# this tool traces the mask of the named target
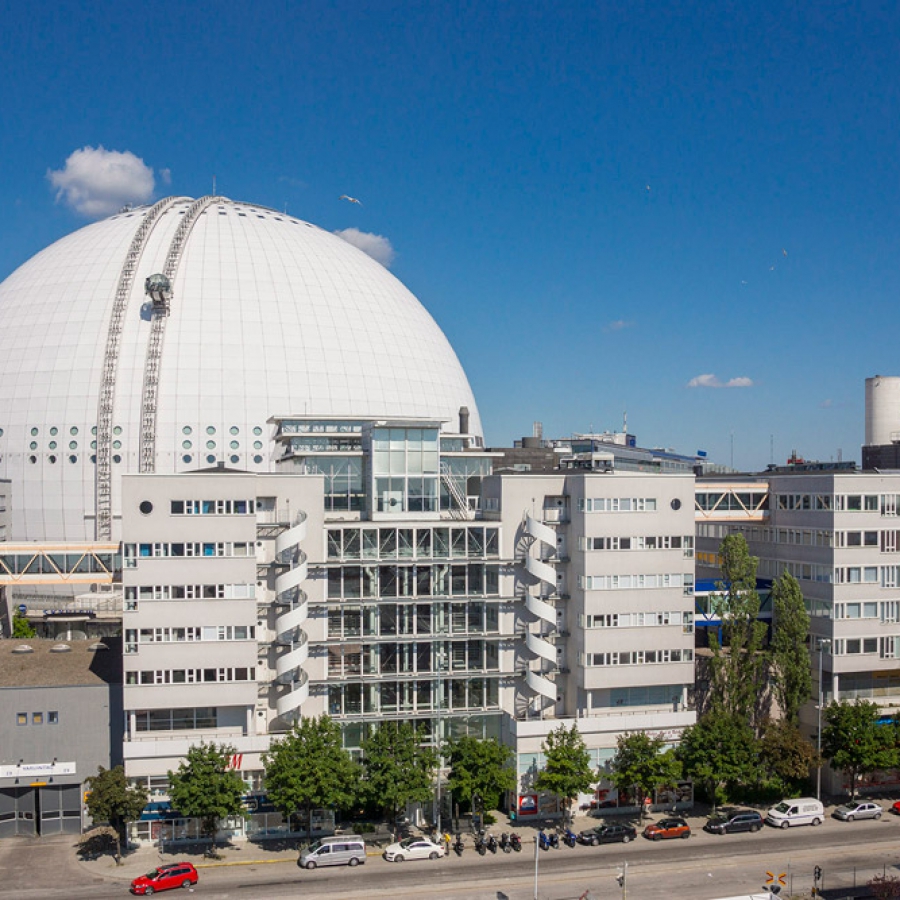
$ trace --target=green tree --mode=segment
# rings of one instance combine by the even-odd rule
[[[542,747],[545,758],[545,766],[538,774],[534,782],[535,790],[553,792],[563,800],[567,821],[570,817],[571,805],[578,794],[589,791],[597,781],[597,775],[590,765],[590,756],[583,739],[574,723],[569,730],[563,725],[549,733]]]
[[[620,735],[617,740],[617,752],[611,762],[611,770],[610,779],[620,792],[627,791],[636,785],[639,795],[637,799],[640,806],[644,796],[650,796],[658,788],[667,785],[674,785],[681,776],[681,764],[671,748],[666,749],[664,739],[657,736],[652,737],[645,732],[633,732]]]
[[[12,638],[19,639],[26,639],[36,637],[37,632],[32,626],[27,618],[17,613],[13,617]]]
[[[831,761],[832,765],[846,774],[850,780],[850,799],[855,799],[856,784],[859,776],[876,770],[892,768],[897,765],[897,725],[878,725],[879,710],[876,704],[861,699],[853,703],[843,700],[828,705],[824,711],[824,725],[821,737],[823,756]]]
[[[148,794],[145,788],[129,784],[125,776],[124,767],[120,765],[108,770],[99,765],[97,775],[90,776],[84,780],[87,793],[86,803],[88,812],[95,823],[106,822],[114,829],[116,836],[116,864],[120,864],[122,853],[122,843],[127,823],[139,818],[148,801]]]
[[[720,644],[714,632],[710,634],[710,647],[712,654],[710,661],[711,688],[710,709],[719,711],[729,717],[736,715],[752,723],[756,721],[760,685],[766,659],[762,652],[766,631],[765,623],[758,621],[760,601],[756,586],[757,558],[750,555],[745,538],[740,533],[725,536],[719,549],[723,580],[717,583],[718,594],[711,595],[712,608],[722,623],[723,640]]]
[[[184,760],[175,772],[168,771],[170,797],[172,805],[182,816],[199,818],[201,822],[201,834],[210,841],[210,853],[214,853],[215,839],[220,821],[225,818],[246,815],[242,799],[245,787],[240,775],[230,767],[231,758],[235,751],[232,746],[201,743],[190,748]]]
[[[757,757],[757,742],[753,731],[743,716],[726,714],[713,711],[702,716],[697,723],[684,731],[681,742],[676,749],[676,754],[682,763],[684,775],[705,786],[709,795],[714,814],[719,791],[726,783],[749,784],[756,780]]]
[[[439,755],[431,748],[422,745],[426,735],[408,722],[383,722],[362,744],[365,788],[371,799],[381,807],[393,822],[409,801],[428,801],[432,796]]]
[[[512,764],[514,757],[512,749],[492,738],[485,740],[465,736],[455,740],[449,741],[445,750],[450,768],[448,785],[455,798],[471,802],[473,796],[481,796],[486,810],[492,810],[497,808],[504,793],[514,790],[516,786],[516,774]]]
[[[284,738],[274,742],[262,757],[265,770],[265,790],[273,805],[288,819],[302,808],[306,812],[307,836],[311,836],[312,808],[348,808],[358,795],[360,772],[359,767],[343,747],[340,726],[326,715],[316,718],[301,719]]]
[[[813,744],[802,735],[797,725],[789,721],[768,719],[763,725],[762,736],[759,746],[761,768],[767,777],[777,779],[789,792],[809,777],[810,770],[819,764]]]
[[[805,606],[799,582],[786,570],[774,583],[772,594],[774,621],[774,629],[770,648],[774,694],[785,720],[795,724],[799,721],[799,710],[810,697],[812,686],[810,656],[807,644],[810,626],[810,618]]]

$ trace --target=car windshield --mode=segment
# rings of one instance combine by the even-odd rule
[[[308,848],[308,852],[314,852],[318,850],[322,845],[322,843],[319,839],[311,844]]]
[[[774,807],[774,811],[780,813],[786,813],[790,809],[790,805],[786,802],[782,802]]]
[[[412,838],[407,838],[399,842],[399,846],[403,848],[403,849],[407,849],[414,844],[416,839]]]
[[[155,879],[159,877],[160,873],[159,869],[154,869],[146,874],[144,877],[151,879]]]
[[[857,809],[857,805],[843,805],[838,808],[838,812],[848,812],[853,811]]]
[[[727,821],[724,817],[718,816],[717,817],[713,817],[709,819],[710,824],[721,824]]]

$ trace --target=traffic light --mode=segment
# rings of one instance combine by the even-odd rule
[[[814,880],[817,884],[821,880],[822,876],[822,870],[820,866],[816,865],[814,868]]]

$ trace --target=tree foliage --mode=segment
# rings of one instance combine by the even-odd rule
[[[763,725],[762,736],[760,743],[760,765],[765,776],[776,779],[787,788],[793,788],[809,777],[810,770],[819,763],[813,744],[802,735],[797,725],[789,721],[768,719]]]
[[[409,801],[427,801],[432,795],[438,760],[437,752],[422,745],[426,735],[407,722],[383,722],[362,744],[365,787],[371,799],[376,803],[394,820]]]
[[[516,788],[516,774],[512,764],[514,757],[512,749],[493,738],[485,740],[466,736],[448,742],[446,749],[450,771],[448,778],[449,787],[455,798],[471,802],[473,796],[481,796],[485,810],[497,809],[503,794]]]
[[[545,757],[545,766],[538,774],[534,782],[535,790],[553,792],[563,800],[568,818],[572,803],[579,793],[589,791],[597,781],[597,775],[590,765],[590,756],[583,739],[574,723],[569,730],[563,725],[549,733],[542,747]]]
[[[721,621],[723,640],[720,644],[714,632],[710,636],[711,710],[716,710],[728,717],[737,716],[752,723],[756,722],[759,692],[766,658],[762,652],[766,631],[766,625],[758,620],[760,601],[756,588],[757,558],[750,555],[745,538],[740,533],[725,536],[719,548],[723,581],[717,582],[718,593],[711,596],[712,608]]]
[[[617,741],[617,752],[611,763],[610,779],[616,786],[620,793],[636,785],[639,793],[638,802],[645,796],[649,796],[660,787],[674,784],[681,776],[681,764],[672,749],[666,749],[664,739],[657,736],[651,736],[644,732],[635,732],[621,734]]]
[[[676,754],[682,764],[684,775],[704,785],[708,791],[714,812],[719,789],[727,783],[747,784],[754,783],[757,765],[757,744],[753,730],[743,716],[712,711],[701,717],[697,723],[684,731],[681,742],[676,750]]]
[[[359,767],[343,747],[340,726],[326,715],[316,718],[305,718],[296,723],[284,738],[274,742],[263,756],[266,792],[269,799],[285,818],[289,818],[299,810],[306,810],[307,829],[311,827],[311,812],[313,808],[348,808],[358,796],[360,772]]]
[[[830,760],[834,767],[844,772],[850,779],[850,798],[855,798],[856,784],[859,776],[881,769],[888,769],[897,765],[897,737],[898,729],[896,724],[878,725],[879,710],[877,705],[868,701],[857,700],[853,703],[844,700],[832,703],[824,710],[824,725],[821,737],[823,755]]]
[[[12,628],[12,638],[17,639],[23,639],[34,638],[37,633],[26,617],[16,613],[13,617]]]
[[[770,647],[773,685],[775,696],[784,718],[791,723],[798,723],[800,709],[811,695],[812,684],[810,654],[807,645],[810,626],[810,618],[805,606],[799,582],[786,570],[774,583],[772,594],[774,621],[774,630]]]
[[[238,773],[229,767],[234,748],[227,745],[201,743],[188,749],[188,753],[175,772],[169,771],[169,792],[172,805],[182,816],[199,818],[201,822],[201,834],[214,844],[220,821],[225,818],[246,815],[242,799],[245,789],[244,784]]]
[[[122,855],[122,843],[127,823],[139,818],[148,801],[148,792],[142,787],[130,785],[125,776],[124,767],[120,765],[108,770],[99,765],[97,775],[91,776],[85,779],[85,785],[88,791],[86,803],[89,814],[95,822],[108,822],[116,834],[116,862],[119,863]]]

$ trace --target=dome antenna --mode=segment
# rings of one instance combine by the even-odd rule
[[[216,197],[216,176],[214,173],[212,183],[212,195]]]

